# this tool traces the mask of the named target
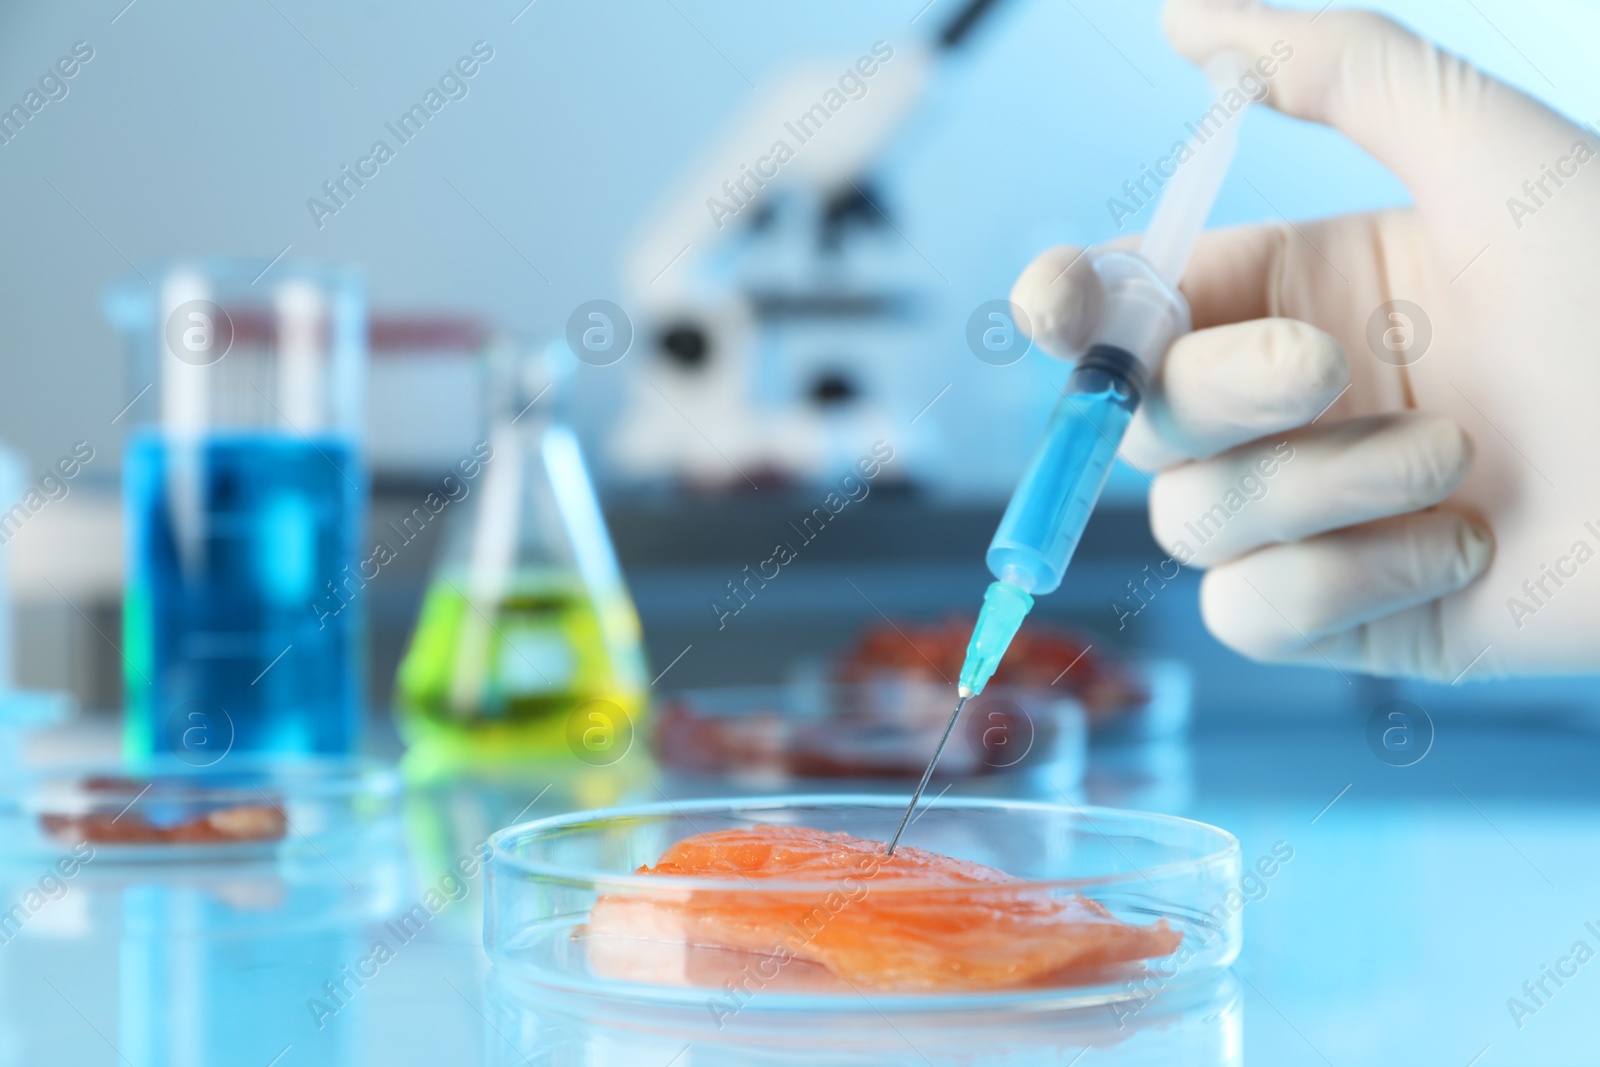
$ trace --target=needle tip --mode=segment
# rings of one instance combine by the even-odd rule
[[[973,694],[969,687],[962,686],[958,688],[959,700],[945,727],[944,731],[903,816],[893,836],[888,843],[886,857],[892,857],[895,848],[910,819],[913,812],[929,781],[941,754],[964,707]]]

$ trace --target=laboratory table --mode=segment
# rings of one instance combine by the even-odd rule
[[[71,877],[43,883],[47,902],[0,942],[0,1065],[303,1067],[314,1064],[613,1064],[684,1067],[717,1063],[1241,1063],[1292,1065],[1577,1065],[1600,1059],[1600,726],[1575,719],[1484,717],[1439,720],[1421,759],[1400,761],[1373,744],[1366,719],[1301,725],[1287,706],[1275,720],[1197,727],[1187,739],[1094,749],[1076,801],[1169,811],[1224,826],[1240,837],[1245,864],[1258,872],[1240,887],[1246,947],[1228,982],[1151,1003],[1134,1017],[1057,1030],[1036,1043],[1005,1019],[953,1035],[950,1020],[879,1025],[853,1049],[850,1027],[798,1031],[741,1051],[737,1034],[595,1014],[506,987],[481,948],[482,876],[457,874],[488,833],[517,817],[729,789],[657,773],[641,762],[605,774],[553,764],[476,774],[420,773],[390,833],[338,854],[230,864],[82,864]],[[8,864],[1,908],[40,886],[53,867]],[[949,795],[982,794],[993,780],[958,783]],[[427,899],[426,920],[396,923]]]

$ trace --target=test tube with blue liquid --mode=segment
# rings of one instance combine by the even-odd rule
[[[193,765],[210,765],[231,751],[310,755],[345,754],[357,747],[362,716],[363,602],[345,592],[363,524],[367,492],[361,445],[366,351],[366,306],[360,281],[347,270],[247,261],[204,260],[163,265],[106,291],[103,308],[129,344],[133,402],[124,462],[127,574],[124,604],[125,753],[132,757],[169,753]]]
[[[1138,252],[1107,251],[1091,255],[1093,292],[1086,305],[1096,317],[1090,342],[1076,364],[1044,434],[1010,500],[985,558],[995,580],[988,586],[958,681],[958,700],[950,720],[887,850],[892,855],[965,704],[987,685],[1037,597],[1058,589],[1102,489],[1124,436],[1172,341],[1191,328],[1190,308],[1177,285],[1233,158],[1243,112],[1223,107],[1229,118],[1191,149],[1191,154],[1168,182]],[[1207,75],[1219,94],[1238,80],[1238,57],[1222,55],[1208,65]]]

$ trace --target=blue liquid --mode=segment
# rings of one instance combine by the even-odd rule
[[[1139,402],[1139,390],[1127,376],[1107,367],[1092,351],[1070,377],[1066,393],[1052,415],[1043,438],[1012,497],[986,555],[986,563],[997,580],[988,588],[965,658],[958,685],[963,696],[980,693],[991,678],[1037,596],[1057,589],[1105,484],[1114,458]],[[1112,357],[1131,363],[1131,357],[1113,351]]]
[[[1052,415],[1044,436],[1010,501],[985,558],[993,575],[1036,597],[1057,589],[1106,481],[1116,453],[1140,398],[1137,390],[1127,378],[1099,367],[1083,367],[1073,373],[1067,392]]]
[[[356,559],[365,496],[363,475],[350,441],[329,437],[307,440],[269,435],[215,434],[180,443],[145,430],[129,442],[124,469],[128,573],[124,613],[124,647],[127,706],[125,749],[129,755],[171,752],[187,762],[208,766],[230,751],[305,754],[345,754],[357,747],[363,699],[361,686],[362,600],[345,592],[342,610],[326,584],[341,585]]]

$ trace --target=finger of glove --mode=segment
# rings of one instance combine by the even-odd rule
[[[1150,497],[1151,527],[1158,542],[1177,558],[1181,552],[1193,566],[1212,567],[1271,544],[1298,541],[1331,531],[1417,511],[1442,502],[1460,486],[1470,471],[1474,453],[1471,439],[1452,419],[1422,412],[1399,412],[1316,426],[1255,442],[1204,461],[1187,464],[1163,473],[1155,480]]]
[[[1213,456],[1249,441],[1307,424],[1330,406],[1348,384],[1348,366],[1342,349],[1329,334],[1297,320],[1273,318],[1213,327],[1182,336],[1169,349],[1139,420],[1133,424],[1121,450],[1125,459],[1144,470],[1163,469],[1185,459]]]
[[[1493,645],[1474,647],[1447,633],[1446,623],[1452,599],[1447,597],[1407,608],[1317,639],[1314,644],[1283,657],[1278,661],[1390,677],[1413,677],[1453,685],[1469,673],[1474,680],[1492,678],[1502,673]]]
[[[1510,165],[1517,174],[1527,160],[1569,144],[1576,128],[1537,102],[1375,12],[1346,9],[1288,9],[1242,0],[1170,0],[1163,15],[1168,36],[1178,51],[1200,64],[1219,52],[1234,52],[1259,77],[1243,88],[1257,92],[1266,85],[1266,104],[1287,114],[1339,129],[1398,175],[1420,200],[1459,198],[1462,172],[1495,174]]]
[[[1463,588],[1485,570],[1493,553],[1492,537],[1484,527],[1460,515],[1445,511],[1427,511],[1388,519],[1287,544],[1271,546],[1208,571],[1201,584],[1201,611],[1208,628],[1221,642],[1255,660],[1279,661],[1300,656],[1317,640],[1433,600]]]
[[[1019,312],[1018,324],[1043,351],[1057,358],[1074,359],[1084,351],[1100,318],[1104,303],[1104,287],[1087,250],[1070,244],[1051,248],[1038,255],[1022,272],[1013,286],[1010,301]]]

